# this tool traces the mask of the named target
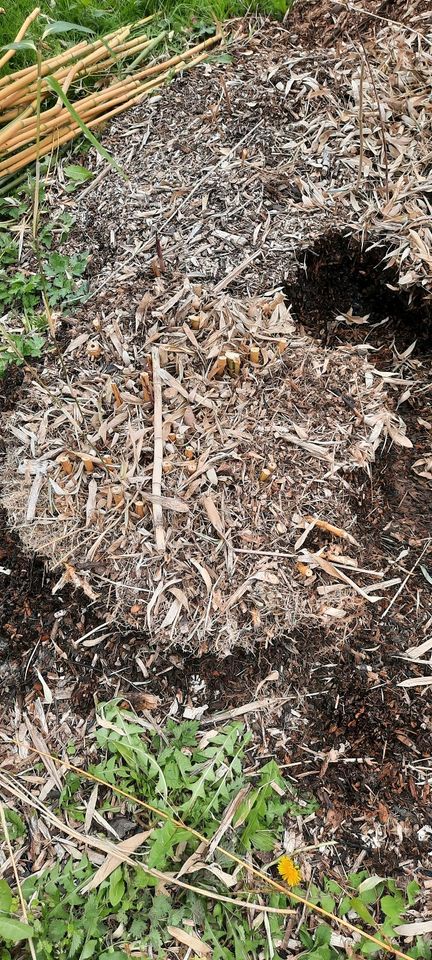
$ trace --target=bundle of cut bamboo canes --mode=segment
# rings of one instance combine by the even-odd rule
[[[139,102],[153,90],[179,73],[203,61],[208,55],[208,50],[221,40],[221,34],[217,34],[203,42],[162,62],[153,62],[143,69],[141,63],[168,37],[165,30],[150,38],[141,29],[152,17],[117,30],[94,42],[83,41],[65,51],[42,62],[40,73],[36,64],[0,78],[0,179],[16,172],[37,159],[53,151],[82,133],[82,128],[60,97],[54,102],[49,82],[53,77],[72,104],[81,121],[90,129],[94,128]],[[89,76],[101,78],[104,86],[84,96],[81,81]],[[26,20],[19,34],[19,40],[38,14],[37,8]],[[9,61],[14,51],[9,51],[0,62],[0,67]]]

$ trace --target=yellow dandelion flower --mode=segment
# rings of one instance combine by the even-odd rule
[[[287,856],[283,856],[278,863],[278,869],[279,873],[286,883],[289,886],[293,887],[298,885],[301,879],[301,873],[291,858]]]

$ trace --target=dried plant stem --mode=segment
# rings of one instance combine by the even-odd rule
[[[17,34],[14,42],[19,43],[24,37],[29,27],[38,16],[40,12],[40,8],[36,7],[27,17]],[[2,69],[9,61],[13,56],[16,51],[13,49],[6,52],[0,60],[0,69]]]
[[[381,105],[375,80],[372,69],[363,40],[358,33],[358,39],[362,48],[364,56],[367,66],[377,105],[379,119],[381,130],[384,162],[385,168],[385,179],[386,199],[388,203],[390,198],[389,189],[389,166],[386,133],[381,107]]]
[[[163,453],[162,412],[162,396],[159,351],[158,347],[152,347],[152,356],[153,387],[154,403],[154,418],[153,422],[154,434],[154,453],[152,483],[152,493],[154,497],[161,498],[161,492]],[[159,500],[154,500],[153,505],[153,517],[155,532],[156,547],[159,553],[163,553],[165,548],[165,537],[163,523],[163,510]]]
[[[363,124],[363,104],[364,82],[364,58],[361,62],[359,89],[359,163],[357,181],[357,188],[359,187],[361,180],[363,171],[364,149]]]
[[[0,800],[0,821],[3,833],[5,838],[10,860],[11,862],[18,894],[21,906],[22,914],[25,923],[28,923],[28,917],[24,898],[14,855],[10,839],[7,822],[5,816],[3,803]],[[36,960],[36,954],[32,938],[28,940],[32,960]]]

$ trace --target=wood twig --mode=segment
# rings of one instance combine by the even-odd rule
[[[408,581],[412,575],[422,559],[426,552],[431,542],[431,538],[429,538],[426,543],[421,553],[394,595],[390,601],[388,605],[382,614],[380,619],[383,619],[388,613],[392,607],[398,597],[404,589]]]
[[[156,547],[159,553],[163,553],[165,549],[165,536],[163,524],[163,508],[160,500],[162,475],[163,455],[162,414],[162,392],[161,383],[159,350],[156,345],[152,350],[152,360],[154,407],[154,452],[152,482],[152,495],[156,498],[153,502],[153,517],[155,532]]]

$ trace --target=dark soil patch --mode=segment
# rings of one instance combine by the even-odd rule
[[[420,289],[404,293],[397,285],[397,276],[390,269],[385,269],[383,247],[364,251],[357,240],[330,232],[305,251],[294,280],[286,286],[287,301],[291,305],[295,319],[324,344],[333,347],[343,344],[364,344],[374,348],[373,362],[381,369],[393,361],[392,344],[400,354],[416,340],[415,354],[424,357],[432,354],[432,300]],[[357,318],[369,317],[366,323],[352,322],[336,319],[349,311]]]

